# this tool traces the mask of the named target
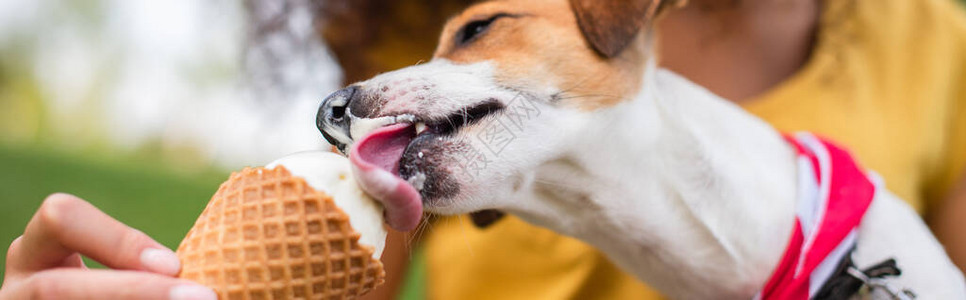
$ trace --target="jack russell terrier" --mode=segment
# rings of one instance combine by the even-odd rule
[[[674,299],[740,299],[877,298],[966,299],[964,279],[915,211],[885,189],[875,174],[864,170],[841,148],[807,133],[782,136],[767,124],[679,75],[656,66],[649,24],[670,5],[659,0],[524,0],[484,2],[469,8],[446,24],[432,61],[380,75],[333,93],[322,102],[316,124],[327,140],[349,156],[359,185],[385,205],[388,225],[400,230],[413,230],[424,210],[440,214],[459,214],[489,210],[508,212],[529,222],[583,240],[606,254],[616,265]]]

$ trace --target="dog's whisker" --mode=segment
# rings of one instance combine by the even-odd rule
[[[585,76],[585,77],[572,86],[568,88],[562,90],[561,92],[564,93],[572,91],[577,88],[584,84],[584,83],[592,78],[592,76]]]
[[[563,100],[585,98],[598,97],[606,99],[619,99],[620,97],[616,95],[596,94],[572,95],[567,95],[571,92],[579,88],[586,82],[592,78],[592,76],[586,76],[575,84],[567,88],[561,90],[555,93],[556,99],[558,101]]]
[[[535,179],[534,182],[543,184],[555,186],[560,187],[572,187],[572,185],[569,185],[551,181],[538,179]]]
[[[410,234],[408,239],[407,244],[410,248],[411,252],[415,243],[419,241],[423,234],[427,231],[430,224],[435,216],[436,215],[430,214],[425,214],[422,222],[420,222],[415,230]]]
[[[596,97],[609,98],[613,98],[615,99],[620,97],[616,95],[600,94],[587,94],[585,95],[570,95],[565,97],[561,97],[558,99],[570,99],[585,98]]]
[[[586,76],[575,84],[567,88],[561,90],[554,94],[557,96],[556,100],[558,101],[563,100],[583,98],[600,97],[606,100],[613,99],[618,99],[621,97],[616,95],[602,94],[595,94],[575,95],[559,96],[567,94],[579,88],[586,82],[592,78],[592,76]]]
[[[561,101],[573,99],[588,98],[594,100],[585,100],[588,101],[606,101],[613,100],[618,101],[622,99],[617,96],[595,95],[581,95],[583,96],[558,97],[553,100],[556,101]]]
[[[417,230],[413,238],[415,240],[412,242],[417,242],[421,240],[421,239],[429,230],[433,221],[434,221],[435,215],[431,214],[425,218],[425,220]]]

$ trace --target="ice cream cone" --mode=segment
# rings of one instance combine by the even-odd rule
[[[198,282],[214,289],[221,300],[250,299],[341,299],[354,298],[367,292],[384,281],[385,273],[378,258],[385,239],[385,231],[371,239],[377,246],[360,243],[360,232],[354,229],[347,214],[331,196],[350,198],[354,195],[365,198],[361,191],[343,192],[316,188],[300,176],[294,176],[283,163],[270,168],[248,168],[233,174],[218,190],[178,248],[177,253],[182,262],[180,277]],[[332,171],[321,170],[337,181],[354,185],[345,167]],[[377,216],[359,216],[363,219],[381,218]],[[377,226],[382,230],[380,221],[369,221]],[[359,199],[345,199],[349,201],[363,201]],[[362,231],[374,231],[369,227]]]

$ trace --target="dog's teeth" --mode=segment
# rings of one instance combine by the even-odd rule
[[[421,122],[417,122],[415,125],[415,130],[416,128],[417,135],[422,133],[428,129],[427,125],[425,123]]]

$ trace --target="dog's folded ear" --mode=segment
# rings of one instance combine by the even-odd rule
[[[599,54],[605,57],[613,57],[619,54],[636,36],[643,26],[656,17],[663,8],[670,6],[682,6],[686,0],[569,0],[571,7],[575,14],[578,26],[589,43]]]

